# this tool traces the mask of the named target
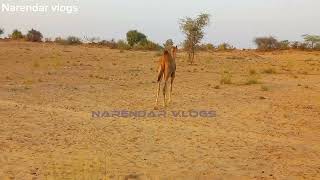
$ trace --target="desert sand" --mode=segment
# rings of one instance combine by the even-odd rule
[[[320,179],[320,52],[287,51],[267,52],[245,51],[219,52],[198,52],[194,65],[188,65],[186,53],[179,51],[177,59],[177,71],[173,94],[173,102],[165,109],[160,106],[162,110],[215,110],[216,118],[172,118],[120,118],[116,117],[92,118],[92,111],[108,110],[140,110],[153,111],[155,101],[158,52],[123,51],[97,47],[75,46],[65,46],[41,43],[11,42],[0,42],[0,179],[163,179]]]

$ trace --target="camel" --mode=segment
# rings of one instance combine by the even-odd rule
[[[167,106],[166,97],[167,85],[169,78],[171,78],[170,89],[169,99],[169,103],[170,103],[172,99],[171,99],[173,84],[175,78],[176,66],[175,60],[176,58],[176,54],[178,49],[177,46],[173,47],[172,46],[171,52],[172,50],[171,55],[168,50],[165,50],[163,53],[162,57],[160,58],[158,74],[157,80],[158,84],[157,94],[156,101],[156,108],[158,105],[158,101],[160,92],[161,84],[162,79],[164,79],[163,96],[164,96],[163,105],[165,107]]]

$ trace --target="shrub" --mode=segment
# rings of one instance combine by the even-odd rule
[[[300,43],[301,42],[295,41],[293,42],[291,42],[289,46],[290,46],[291,49],[299,49]]]
[[[4,33],[4,29],[0,28],[0,36]]]
[[[53,42],[51,38],[45,38],[45,43],[52,43]]]
[[[221,51],[230,50],[236,49],[233,47],[233,46],[227,43],[223,43],[219,45],[217,49]]]
[[[68,39],[64,39],[60,37],[55,38],[55,41],[54,42],[59,44],[66,45],[75,45],[82,44],[82,42],[80,38],[74,36],[70,36],[68,37],[66,38]]]
[[[279,48],[279,44],[278,40],[271,36],[269,37],[261,37],[255,38],[255,40],[254,41],[257,46],[257,49],[260,50],[265,51],[274,50]]]
[[[278,45],[280,50],[288,50],[290,47],[290,42],[287,40],[283,40],[285,41],[280,41]]]
[[[117,48],[123,50],[127,50],[131,49],[131,47],[127,42],[123,40],[119,40],[117,43]]]
[[[149,40],[144,40],[140,42],[136,45],[134,47],[135,50],[159,50],[163,48],[160,45]]]
[[[68,36],[66,40],[67,44],[68,45],[75,45],[82,44],[82,42],[80,38],[73,36],[69,36],[69,38]]]
[[[199,44],[201,45],[197,46],[197,50],[198,49],[202,51],[210,51],[215,49],[214,45],[210,43],[206,43],[208,44]]]
[[[99,42],[98,41],[98,45],[109,47],[111,49],[116,49],[117,48],[117,44],[113,38],[111,41],[103,40]]]
[[[20,31],[16,29],[15,29],[10,36],[10,38],[15,40],[24,38],[24,37],[21,31]]]
[[[36,30],[32,29],[29,31],[28,32],[26,36],[27,41],[36,42],[41,42],[43,37],[43,35],[41,34],[42,33]]]
[[[143,40],[146,40],[147,39],[146,35],[143,35],[145,34],[139,32],[136,30],[131,30],[129,31],[128,31],[126,35],[128,44],[132,47],[136,44],[137,44]]]
[[[65,39],[64,39],[60,37],[56,37],[54,41],[55,43],[62,44],[67,44]]]

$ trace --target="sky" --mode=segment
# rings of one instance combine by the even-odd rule
[[[42,32],[45,37],[55,37],[60,36],[65,37],[71,35],[77,36],[81,38],[85,37],[100,37],[100,39],[125,39],[125,35],[128,30],[136,29],[147,35],[149,39],[161,44],[168,39],[173,39],[176,44],[180,44],[184,40],[184,36],[179,29],[179,19],[186,17],[195,17],[202,12],[211,14],[211,23],[205,30],[206,34],[202,42],[217,44],[226,42],[239,48],[254,48],[253,38],[260,36],[274,36],[281,40],[302,40],[301,35],[306,34],[320,34],[320,0],[203,0],[0,0],[0,5],[6,4],[15,5],[47,5],[50,7],[58,4],[61,6],[73,6],[78,8],[78,12],[69,14],[62,12],[53,12],[49,10],[48,12],[9,12],[0,10],[0,27],[4,28],[6,33],[10,33],[14,29],[22,30],[25,34],[29,29],[34,28]]]

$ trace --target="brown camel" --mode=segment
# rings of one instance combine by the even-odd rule
[[[163,92],[164,99],[163,104],[165,108],[166,106],[166,97],[167,85],[169,78],[171,78],[171,82],[169,98],[169,103],[171,102],[171,98],[173,85],[174,78],[175,80],[176,65],[175,61],[176,57],[177,50],[178,50],[177,46],[173,47],[172,50],[171,55],[168,50],[165,50],[161,58],[160,57],[158,76],[158,80],[157,78],[158,86],[156,102],[156,108],[158,105],[158,101],[160,92],[161,84],[162,79],[164,79],[164,83]]]

